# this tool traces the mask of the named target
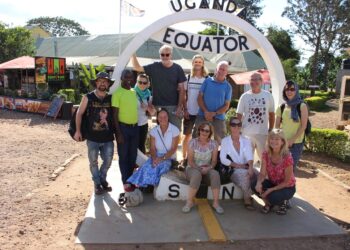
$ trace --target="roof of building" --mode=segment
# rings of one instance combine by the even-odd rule
[[[67,65],[71,65],[74,63],[82,63],[86,65],[90,63],[94,65],[104,64],[107,66],[115,66],[118,59],[119,51],[123,51],[133,38],[134,34],[108,34],[104,35],[95,35],[68,37],[54,37],[38,39],[36,43],[37,51],[36,56],[59,57],[65,57],[67,61]],[[257,55],[253,50],[248,52],[220,54],[216,55],[210,54],[202,54],[206,59],[206,67],[212,72],[214,71],[217,63],[222,60],[228,60],[231,64],[229,70],[231,72],[240,72],[266,68],[265,64],[261,57]],[[138,57],[141,65],[151,63],[155,60],[159,60],[159,48],[163,45],[155,40],[149,39],[136,51]],[[192,57],[197,53],[193,52],[174,48],[173,53],[173,61],[181,65],[188,72],[191,68],[191,63]],[[132,67],[129,63],[128,67]]]

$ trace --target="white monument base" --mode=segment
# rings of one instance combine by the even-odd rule
[[[176,171],[171,171],[161,177],[159,185],[154,189],[154,193],[155,199],[160,201],[169,200],[186,200],[187,198],[189,184],[185,177],[184,172]],[[224,185],[221,185],[220,192],[220,199],[243,199],[243,193],[241,189],[237,186],[232,183],[228,183]],[[213,199],[211,188],[208,185],[206,192],[206,199]]]

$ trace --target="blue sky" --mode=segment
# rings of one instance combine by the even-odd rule
[[[119,32],[119,0],[106,0],[99,2],[91,2],[83,0],[62,0],[58,1],[36,0],[0,0],[0,21],[13,26],[23,26],[30,19],[42,16],[62,16],[66,18],[71,19],[79,23],[92,34],[113,34]],[[133,33],[141,30],[160,18],[173,13],[169,6],[170,0],[127,0],[141,9],[145,10],[145,15],[142,17],[122,17],[122,33]],[[265,28],[271,25],[276,25],[285,29],[292,29],[292,23],[286,18],[281,17],[282,12],[287,4],[287,0],[263,0],[261,5],[264,6],[263,11],[263,15],[257,20],[259,27]],[[195,32],[202,29],[198,21],[190,24],[186,23],[178,24],[176,28],[191,32]],[[297,49],[304,49],[305,45],[300,38],[295,37],[295,40]],[[193,0],[197,2],[200,0]]]

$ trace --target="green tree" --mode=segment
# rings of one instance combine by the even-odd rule
[[[342,54],[338,56],[332,55],[334,54],[329,54],[325,57],[322,53],[317,64],[317,81],[320,85],[322,89],[327,90],[329,87],[332,91],[333,90],[336,84],[336,78],[337,74],[340,69],[341,65],[343,59],[347,58],[345,51],[342,51]],[[304,66],[310,71],[311,71],[311,65],[313,65],[314,56],[310,56],[308,63]],[[326,60],[328,64],[327,66],[326,64]],[[327,71],[327,73],[324,72]]]
[[[273,46],[276,52],[281,60],[294,59],[297,65],[299,63],[300,57],[300,53],[299,51],[295,49],[292,38],[289,32],[275,26],[271,26],[267,28],[267,36],[266,36],[269,41]]]
[[[9,29],[7,25],[0,23],[0,63],[5,62],[14,58],[27,55],[28,56],[34,56],[35,52],[34,42],[31,36],[31,32],[26,29],[21,27],[10,28]]]
[[[327,78],[330,60],[328,55],[333,54],[338,50],[349,45],[350,35],[350,0],[331,0],[327,1],[309,0],[288,0],[288,5],[285,9],[282,15],[287,17],[296,25],[295,33],[299,34],[307,44],[313,48],[313,56],[311,68],[312,84],[318,84],[317,80],[319,72],[318,68],[322,57],[325,59],[324,64],[324,72],[323,78]]]
[[[284,69],[285,74],[287,79],[296,79],[298,71],[297,66],[300,60],[300,52],[294,48],[294,46],[292,38],[288,31],[282,29],[275,26],[271,26],[267,28],[267,38],[273,46],[281,61]]]
[[[43,29],[49,32],[54,36],[58,37],[65,36],[74,36],[87,35],[90,33],[84,29],[80,24],[72,20],[61,17],[40,17],[38,18],[30,19],[27,23],[27,25],[32,25],[36,24],[38,25]]]
[[[288,58],[290,59],[282,60],[282,63],[286,79],[289,80],[295,80],[297,76],[298,72],[297,65],[297,61],[296,59]]]

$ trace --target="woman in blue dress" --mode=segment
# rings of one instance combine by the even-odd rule
[[[166,109],[162,109],[157,112],[157,126],[150,130],[150,143],[151,145],[150,150],[151,156],[127,181],[139,187],[147,187],[148,185],[157,186],[159,183],[161,175],[165,174],[170,170],[171,166],[171,159],[176,159],[176,152],[179,141],[179,129],[175,126],[169,122],[169,115]]]

